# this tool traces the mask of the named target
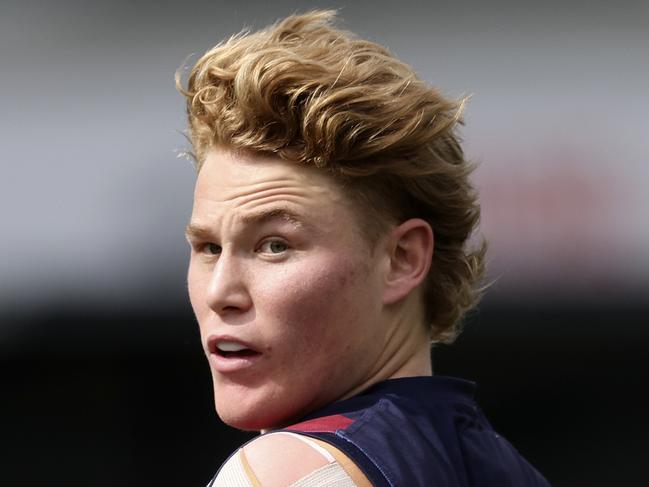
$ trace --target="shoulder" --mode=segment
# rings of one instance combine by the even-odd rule
[[[300,480],[310,479],[314,476],[320,476],[327,479],[335,477],[342,482],[334,485],[357,486],[371,486],[360,470],[341,452],[334,447],[322,441],[292,433],[278,432],[260,436],[243,447],[224,465],[222,472],[229,469],[228,463],[238,463],[252,486],[261,485],[265,487],[286,487],[294,484],[301,485]],[[214,485],[219,485],[218,479]]]
[[[311,446],[296,435],[284,433],[273,433],[260,436],[243,447],[242,451],[256,477],[264,487],[284,487],[293,483],[328,464],[329,460],[322,453]]]

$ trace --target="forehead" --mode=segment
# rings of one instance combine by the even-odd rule
[[[264,190],[285,185],[318,193],[325,192],[332,192],[336,196],[340,196],[339,186],[330,177],[318,170],[283,160],[278,157],[234,151],[224,148],[217,147],[208,152],[207,156],[198,174],[196,193],[207,191],[214,197],[223,200],[228,200],[243,197],[260,189]]]
[[[255,213],[268,213],[281,208],[284,215],[304,213],[326,219],[340,218],[342,213],[351,213],[351,204],[348,198],[344,196],[341,188],[331,177],[313,168],[306,167],[271,156],[235,152],[225,148],[215,148],[209,152],[199,172],[194,195],[194,208],[192,220],[201,219],[211,220],[234,216],[243,216]]]

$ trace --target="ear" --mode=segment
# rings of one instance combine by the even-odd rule
[[[385,284],[383,299],[383,304],[393,304],[405,298],[425,280],[431,265],[434,243],[432,228],[427,222],[421,219],[410,219],[392,230],[389,240],[390,265]]]

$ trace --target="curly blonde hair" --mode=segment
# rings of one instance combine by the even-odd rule
[[[177,72],[177,88],[186,97],[192,153],[199,171],[208,151],[216,145],[277,156],[296,163],[314,166],[327,172],[342,185],[361,211],[363,225],[371,241],[391,224],[415,217],[425,219],[431,226],[435,236],[435,249],[431,268],[424,287],[424,310],[433,341],[452,342],[459,332],[463,315],[478,302],[483,290],[477,286],[484,273],[486,242],[474,250],[468,249],[468,240],[478,224],[480,211],[475,190],[467,179],[474,167],[464,158],[456,128],[460,122],[464,101],[451,101],[418,78],[412,68],[392,56],[385,48],[333,27],[335,11],[315,11],[302,15],[293,15],[263,30],[253,33],[244,32],[220,43],[201,57],[191,71],[185,89]]]

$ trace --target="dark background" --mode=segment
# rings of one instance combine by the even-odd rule
[[[645,1],[611,2],[342,2],[90,2],[70,1],[4,1],[0,3],[0,255],[0,486],[67,485],[205,485],[227,455],[249,436],[221,425],[213,410],[210,375],[185,291],[187,252],[182,233],[190,213],[194,173],[189,163],[175,156],[185,149],[183,99],[174,91],[173,74],[190,53],[199,54],[244,26],[261,27],[289,13],[315,7],[339,7],[344,27],[383,44],[415,67],[422,77],[453,96],[472,94],[463,131],[468,156],[481,164],[474,177],[483,201],[482,233],[490,240],[490,278],[496,282],[454,346],[439,346],[433,351],[436,373],[478,381],[478,400],[496,428],[557,486],[644,485],[649,427],[645,397],[648,369],[649,200],[645,188],[649,175],[649,90],[649,7]]]
[[[235,446],[250,437],[222,425],[215,417],[212,401],[211,380],[189,307],[163,313],[120,313],[103,316],[96,310],[50,310],[49,316],[31,317],[30,325],[37,324],[41,331],[38,338],[25,339],[13,354],[3,355],[2,366],[2,485],[204,485]],[[437,374],[454,375],[478,381],[478,400],[497,431],[504,435],[557,486],[643,485],[649,428],[646,418],[646,307],[601,309],[495,306],[485,304],[455,345],[434,350]],[[616,326],[635,331],[614,338]],[[563,329],[560,335],[543,331],[555,327]],[[104,331],[99,337],[91,327],[101,327]]]

